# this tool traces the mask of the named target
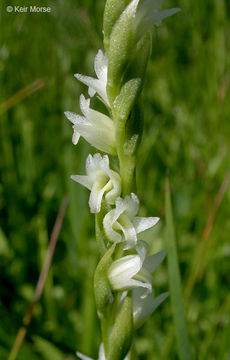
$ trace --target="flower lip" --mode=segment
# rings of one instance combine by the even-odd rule
[[[146,230],[154,226],[159,220],[159,218],[153,217],[136,217],[139,207],[139,200],[137,196],[132,192],[131,195],[124,198],[126,199],[117,198],[115,203],[116,207],[106,214],[104,218],[103,223],[104,229],[109,241],[114,242],[126,242],[125,249],[134,248],[137,242],[137,234]]]

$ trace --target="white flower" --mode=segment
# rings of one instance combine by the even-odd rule
[[[101,113],[90,108],[90,99],[85,99],[84,95],[80,95],[80,108],[84,117],[68,111],[64,113],[66,116],[73,124],[73,128],[74,132],[72,141],[75,146],[78,142],[80,136],[84,137],[91,145],[100,150],[113,155],[117,154],[116,153],[115,128],[114,123],[111,118]]]
[[[154,298],[154,291],[152,287],[152,292],[146,295],[145,289],[139,287],[132,290],[133,304],[133,314],[134,324],[137,328],[144,322],[146,318],[150,316],[161,303],[168,297],[169,293],[164,293],[160,295],[156,298]],[[140,272],[144,269],[148,273],[152,274],[164,259],[165,257],[165,249],[159,252],[146,258],[143,264],[143,268]]]
[[[113,290],[122,291],[138,288],[143,288],[148,289],[142,293],[140,299],[145,299],[152,291],[152,273],[160,263],[163,259],[165,255],[165,250],[158,253],[148,257],[146,257],[147,253],[147,244],[142,241],[140,241],[136,247],[137,254],[132,255],[128,255],[114,261],[110,266],[108,272],[108,278],[110,282],[111,286]],[[139,313],[144,311],[144,308],[140,310],[139,308],[142,307],[142,304],[136,301],[134,311],[134,317],[137,317]]]
[[[109,164],[109,159],[107,155],[102,156],[99,154],[94,154],[93,156],[91,155],[88,156],[86,162],[86,171],[87,175],[83,176],[79,175],[74,175],[70,177],[77,182],[84,186],[91,191],[89,202],[89,206],[92,213],[98,213],[101,208],[101,203],[104,196],[107,203],[111,204],[115,204],[115,199],[120,195],[121,191],[121,182],[120,175],[114,171],[110,169]]]
[[[106,214],[103,221],[104,230],[109,240],[117,243],[125,241],[126,242],[125,249],[131,248],[135,246],[137,241],[137,234],[155,225],[159,221],[158,217],[136,217],[139,207],[139,201],[137,196],[133,193],[131,193],[131,196],[126,196],[125,199],[119,198],[116,199],[116,207]]]
[[[95,93],[99,93],[98,94],[105,103],[106,105],[110,106],[109,103],[106,91],[108,63],[106,55],[100,50],[99,50],[95,57],[94,67],[98,79],[97,79],[79,74],[75,74],[74,76],[79,80],[89,87],[88,92],[91,97],[95,95]]]

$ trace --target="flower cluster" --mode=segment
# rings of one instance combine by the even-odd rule
[[[132,191],[137,148],[141,130],[138,126],[139,112],[137,100],[141,90],[151,47],[151,38],[150,31],[154,23],[158,26],[162,19],[175,13],[178,9],[159,11],[161,0],[143,0],[140,5],[138,0],[131,0],[125,8],[125,2],[110,0],[106,0],[103,32],[106,54],[99,50],[95,58],[94,67],[97,78],[76,74],[76,78],[88,86],[89,100],[80,95],[80,108],[82,115],[67,111],[65,115],[73,125],[73,144],[77,144],[81,135],[91,145],[99,151],[106,154],[96,153],[87,157],[86,164],[86,175],[72,175],[72,179],[85,187],[90,191],[89,202],[90,211],[95,214],[97,227],[96,236],[103,249],[102,257],[95,272],[94,286],[98,315],[103,322],[103,339],[99,352],[99,360],[109,359],[114,360],[129,359],[129,354],[133,329],[141,325],[144,321],[169,294],[163,294],[154,299],[152,279],[152,274],[165,256],[164,250],[151,256],[147,256],[148,248],[147,244],[138,238],[139,234],[157,224],[159,217],[138,217],[139,205],[139,199]],[[95,110],[90,107],[90,99],[96,94],[107,110],[107,115]],[[118,306],[116,315],[112,322],[106,318],[115,299]],[[91,360],[87,356],[77,353],[78,357],[83,360]]]

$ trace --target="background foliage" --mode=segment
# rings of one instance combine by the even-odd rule
[[[87,205],[88,192],[77,184],[70,181],[70,174],[83,174],[86,155],[94,150],[83,141],[75,148],[71,143],[72,128],[62,113],[66,110],[79,111],[78,96],[87,89],[72,76],[76,72],[93,75],[93,60],[98,48],[102,48],[102,17],[104,1],[82,0],[32,1],[28,2],[12,0],[10,4],[4,0],[0,5],[0,217],[0,359],[7,359],[22,319],[32,301],[35,288],[57,213],[64,196],[68,193],[70,201],[56,249],[50,273],[40,302],[36,307],[33,319],[18,359],[44,360],[75,359],[76,349],[95,357],[100,339],[99,326],[96,318],[92,289],[92,278],[97,259],[97,250],[94,237],[94,219],[89,213]],[[193,353],[196,359],[230,359],[229,334],[230,297],[229,292],[230,277],[229,264],[230,250],[229,237],[230,229],[229,200],[230,108],[230,4],[228,0],[191,1],[187,0],[164,2],[165,7],[179,7],[183,10],[154,30],[152,55],[142,97],[145,130],[138,157],[137,186],[142,205],[140,214],[160,216],[162,220],[155,230],[147,232],[144,237],[151,245],[151,252],[164,248],[164,186],[166,172],[168,168],[172,190],[175,222],[187,320]],[[169,298],[138,332],[135,342],[140,359],[178,359]],[[6,13],[6,5],[23,5],[52,6],[51,14]],[[154,277],[156,294],[168,290],[167,264],[165,261]]]

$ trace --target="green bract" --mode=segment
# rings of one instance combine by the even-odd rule
[[[112,262],[111,257],[115,249],[116,245],[115,243],[105,254],[102,258],[97,267],[95,272],[94,281],[94,287],[96,304],[99,318],[103,318],[104,315],[107,311],[107,306],[112,303],[113,299],[113,296],[110,288],[109,281],[107,275],[108,269]]]
[[[133,21],[139,0],[133,0],[127,7],[123,12],[113,28],[110,39],[110,43],[108,53],[108,73],[107,92],[110,103],[112,105],[115,98],[119,93],[125,69],[129,60],[130,54],[132,50],[134,40],[133,31]]]
[[[130,296],[126,296],[122,304],[119,312],[115,321],[113,328],[109,337],[109,348],[107,358],[109,360],[123,360],[127,354],[130,348],[132,342],[133,330],[133,320],[132,299]]]

